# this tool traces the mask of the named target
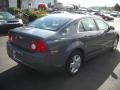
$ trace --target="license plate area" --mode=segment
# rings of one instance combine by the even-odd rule
[[[20,61],[22,60],[20,58],[22,54],[20,51],[14,50],[13,51],[13,59]]]

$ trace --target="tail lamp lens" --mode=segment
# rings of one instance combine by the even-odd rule
[[[8,37],[9,41],[13,41],[13,37],[12,33],[8,33]]]
[[[31,46],[30,47],[32,51],[41,52],[39,53],[44,53],[47,49],[45,43],[44,44],[43,40],[40,39],[36,41],[32,41]]]

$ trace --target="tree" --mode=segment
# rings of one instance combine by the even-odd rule
[[[120,7],[118,3],[114,6],[114,10],[116,11],[120,11]]]

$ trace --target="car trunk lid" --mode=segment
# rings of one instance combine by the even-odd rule
[[[45,43],[46,42],[44,42],[45,38],[52,36],[54,33],[55,35],[55,32],[46,30],[43,30],[35,28],[25,27],[27,28],[23,27],[22,27],[15,29],[9,32],[11,33],[13,38],[12,39],[11,44],[13,44],[13,45],[22,49],[31,51],[30,46],[33,42],[37,42],[37,40],[41,40]]]
[[[57,32],[54,31],[46,30],[32,27],[22,26],[24,27],[20,27],[13,30],[14,32],[21,33],[28,35],[34,36],[38,37],[47,38],[55,34]]]

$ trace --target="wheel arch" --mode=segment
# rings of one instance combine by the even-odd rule
[[[117,36],[116,36],[119,41],[119,35],[117,33]]]
[[[69,56],[73,53],[73,52],[78,51],[82,54],[82,62],[84,62],[85,57],[85,53],[83,49],[81,48],[77,48],[75,49],[71,52]]]
[[[73,52],[78,51],[82,54],[82,64],[85,60],[84,61],[85,57],[85,53],[83,49],[84,48],[76,48],[74,49],[69,53],[67,59],[66,57],[66,62],[65,62],[66,64],[69,57],[70,57]]]
[[[69,71],[70,60],[72,60],[68,58],[71,58],[71,54],[72,55],[76,52],[81,52],[79,53],[82,59],[81,65],[84,61],[84,52],[82,48],[77,48],[75,49],[70,53],[65,65],[65,69],[69,75],[74,75],[78,73],[77,71],[75,74],[74,74]],[[82,53],[82,57],[81,55]],[[75,53],[75,55],[76,55],[76,54]],[[80,67],[79,68],[80,70]],[[78,71],[79,71],[79,70],[78,69]]]

